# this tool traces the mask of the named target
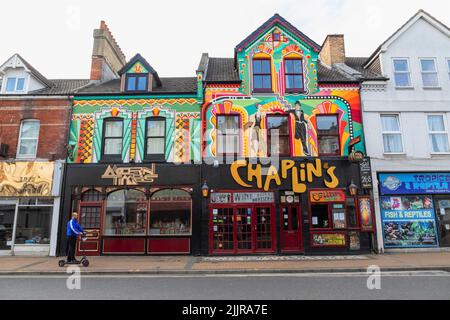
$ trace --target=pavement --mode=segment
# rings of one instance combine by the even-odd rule
[[[443,271],[450,272],[450,252],[416,252],[414,253],[392,253],[361,255],[335,256],[235,256],[205,257],[183,256],[105,256],[89,257],[90,266],[86,268],[81,267],[81,272],[85,274],[99,275],[110,274],[240,274],[246,273],[250,274],[259,273],[316,273],[339,272],[366,272],[368,267],[374,265],[380,267],[382,272],[395,271]],[[33,257],[5,256],[0,258],[0,275],[51,275],[66,274],[67,269],[58,267],[58,261],[62,258],[52,257]]]

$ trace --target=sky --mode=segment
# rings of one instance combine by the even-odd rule
[[[0,29],[0,64],[17,52],[48,78],[89,78],[93,39],[92,34],[94,29],[99,27],[101,20],[105,20],[128,60],[137,53],[141,53],[161,77],[182,76],[194,76],[202,53],[206,52],[213,57],[233,57],[234,47],[277,12],[321,46],[327,34],[345,34],[346,56],[368,56],[385,40],[421,8],[450,27],[450,0],[221,0],[145,0],[23,0],[2,2]]]

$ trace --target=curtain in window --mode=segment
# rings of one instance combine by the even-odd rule
[[[443,117],[439,115],[429,115],[428,118],[428,125],[430,133],[433,152],[450,152],[449,148],[448,137],[447,133],[445,131],[445,126]]]
[[[395,116],[383,116],[381,117],[382,123],[382,130],[385,131],[389,131],[391,132],[396,131],[400,131],[398,120],[397,116],[393,115]]]
[[[383,140],[384,150],[387,154],[388,153],[402,152],[402,146],[401,135],[399,134],[383,134]]]

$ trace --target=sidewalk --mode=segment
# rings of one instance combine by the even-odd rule
[[[201,274],[238,273],[298,273],[321,272],[366,272],[367,266],[376,265],[380,267],[382,271],[404,271],[433,270],[450,271],[450,252],[428,252],[426,253],[389,253],[378,255],[348,256],[249,256],[215,257],[169,256],[112,256],[90,257],[90,266],[86,268],[81,267],[82,273],[93,274]],[[59,258],[51,257],[0,257],[0,275],[42,275],[65,274],[67,269],[58,267]]]

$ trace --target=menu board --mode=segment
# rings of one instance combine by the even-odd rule
[[[360,250],[360,233],[357,231],[350,231],[348,232],[349,240],[349,246],[350,250]]]
[[[211,193],[211,203],[230,203],[231,201],[231,193]]]
[[[385,196],[380,198],[381,214],[383,230],[384,243],[385,247],[421,247],[438,246],[438,241],[434,207],[431,197],[427,196],[395,196],[387,197]]]
[[[312,235],[312,246],[345,246],[346,244],[346,238],[345,234],[341,233],[316,233]]]

